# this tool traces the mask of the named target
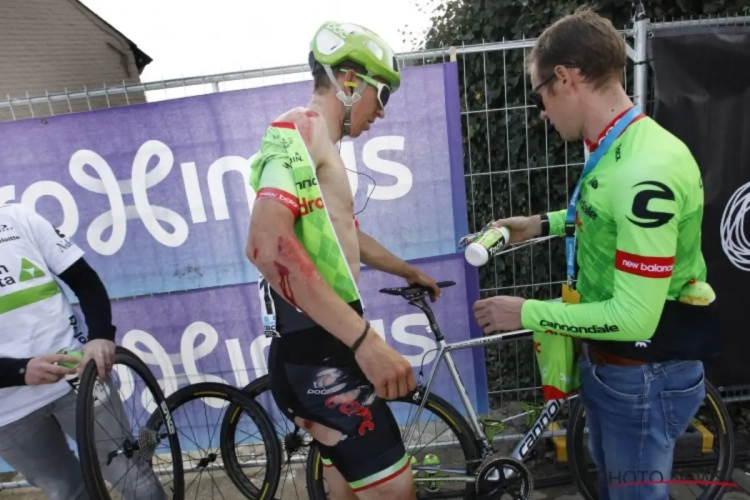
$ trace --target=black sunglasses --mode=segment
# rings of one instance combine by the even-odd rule
[[[543,81],[531,90],[528,95],[529,100],[541,111],[545,111],[545,108],[542,96],[539,93],[539,91],[556,77],[555,73],[553,73]]]
[[[551,82],[557,75],[553,72],[552,74],[539,84],[530,91],[528,95],[528,99],[533,102],[536,107],[541,111],[545,111],[545,108],[543,100],[539,92],[543,87]],[[562,66],[570,69],[578,67],[574,64],[570,62],[562,63]]]

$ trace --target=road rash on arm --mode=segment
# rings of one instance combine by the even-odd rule
[[[347,345],[352,345],[364,330],[365,322],[355,311],[338,296],[322,277],[294,232],[295,215],[289,207],[272,198],[259,198],[254,203],[246,249],[246,255],[268,281],[271,287],[291,304],[306,314],[315,322]],[[278,120],[295,122],[316,167],[324,163],[328,137],[327,127],[322,117],[311,111],[300,110]]]

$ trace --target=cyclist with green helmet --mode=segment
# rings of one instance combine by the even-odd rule
[[[286,417],[308,431],[320,445],[331,498],[415,498],[410,463],[396,422],[385,400],[404,396],[416,387],[412,367],[364,318],[364,308],[357,285],[361,264],[404,278],[408,283],[430,286],[433,300],[441,294],[432,278],[389,252],[361,230],[353,214],[353,194],[336,143],[346,136],[357,138],[379,118],[384,118],[389,97],[400,87],[401,77],[392,49],[378,35],[356,24],[326,22],[314,33],[309,60],[314,78],[314,93],[308,107],[296,107],[282,114],[269,126],[251,166],[250,183],[256,194],[246,249],[247,257],[260,271],[259,292],[266,335],[272,338],[268,364],[273,396]]]

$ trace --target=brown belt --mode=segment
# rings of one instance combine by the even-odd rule
[[[645,361],[635,360],[618,356],[611,353],[609,353],[589,344],[588,349],[589,359],[592,364],[597,365],[635,366],[641,366],[649,363]]]

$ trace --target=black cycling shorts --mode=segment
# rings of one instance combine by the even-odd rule
[[[324,425],[342,433],[342,439],[335,447],[319,444],[324,465],[335,466],[356,493],[387,481],[403,472],[409,464],[398,425],[386,401],[376,396],[373,387],[359,367],[350,349],[319,326],[284,334],[272,340],[269,353],[269,372],[272,394],[281,411],[292,421],[297,417]]]

